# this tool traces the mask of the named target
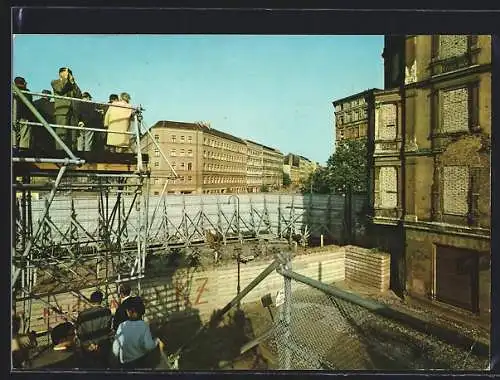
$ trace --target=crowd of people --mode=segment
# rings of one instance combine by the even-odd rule
[[[143,319],[145,312],[145,305],[140,297],[131,295],[131,286],[122,283],[118,288],[120,303],[113,315],[111,309],[102,305],[104,296],[102,292],[98,290],[93,292],[90,297],[90,307],[80,312],[75,322],[67,322],[61,323],[54,327],[51,332],[52,348],[32,360],[28,356],[28,350],[36,345],[36,338],[33,334],[19,335],[20,319],[17,315],[13,317],[12,359],[14,368],[41,368],[64,369],[78,368],[85,369],[97,369],[120,368],[124,369],[161,368],[165,366],[163,358],[164,344],[159,338],[154,338],[149,325]]]
[[[44,119],[50,124],[61,126],[83,127],[101,129],[106,132],[78,129],[71,129],[56,127],[55,131],[61,140],[73,151],[85,151],[100,152],[107,151],[119,153],[129,152],[130,142],[129,135],[122,133],[129,131],[131,122],[135,115],[130,105],[131,96],[124,91],[120,95],[111,94],[107,105],[100,105],[92,103],[92,97],[90,93],[81,91],[70,68],[62,67],[59,70],[59,77],[51,82],[52,91],[45,89],[41,92],[46,95],[34,101],[32,94],[24,94]],[[43,126],[28,125],[24,122],[41,122],[24,102],[14,93],[13,100],[13,110],[14,130],[12,136],[12,144],[15,149],[36,151],[37,153],[44,154],[63,149]],[[29,91],[26,80],[22,77],[15,77],[14,83],[17,88],[23,91]],[[68,99],[56,97],[51,101],[51,94],[74,99]],[[108,132],[120,132],[121,134]]]

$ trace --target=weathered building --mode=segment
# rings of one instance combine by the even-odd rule
[[[259,192],[263,184],[263,153],[264,149],[262,145],[255,142],[249,140],[245,140],[247,147],[247,192],[251,193],[254,192]]]
[[[334,126],[335,132],[335,145],[344,140],[365,139],[369,142],[373,142],[373,121],[374,93],[377,89],[370,89],[365,91],[355,94],[333,101],[335,120]]]
[[[263,145],[263,185],[271,189],[277,190],[281,188],[283,183],[283,154],[277,149],[269,147]]]
[[[308,158],[296,154],[288,153],[284,158],[283,168],[283,172],[290,176],[291,184],[294,187],[299,187],[317,168],[317,163],[308,159]]]
[[[380,245],[391,245],[390,240],[400,240],[390,248],[400,287],[412,296],[463,308],[489,320],[491,275],[490,266],[490,147],[491,125],[491,37],[464,35],[410,35],[402,37],[387,37],[384,51],[386,90],[375,93],[374,204],[373,226]]]
[[[375,134],[375,114],[374,110],[375,104],[375,94],[380,89],[372,88],[359,93],[355,94],[333,101],[335,126],[335,144],[337,145],[344,140],[358,140],[365,141],[366,145],[366,155],[367,169],[366,186],[368,197],[368,203],[367,207],[372,204],[374,178],[373,167],[373,158]]]

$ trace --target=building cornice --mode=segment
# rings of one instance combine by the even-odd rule
[[[470,237],[487,240],[491,238],[489,229],[444,223],[436,222],[415,221],[411,221],[405,220],[403,224],[405,228],[443,234],[457,235],[466,237]]]

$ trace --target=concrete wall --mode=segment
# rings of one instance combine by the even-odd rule
[[[307,225],[313,237],[318,237],[322,234],[336,242],[342,242],[345,236],[344,225],[344,214],[345,198],[341,195],[331,195],[315,194],[311,195],[289,194],[239,194],[241,223],[240,227],[243,233],[249,231],[251,226],[258,226],[261,219],[260,230],[269,229],[271,233],[278,235],[280,230],[284,230],[289,220],[293,219],[297,229],[302,229]],[[169,234],[176,234],[176,228],[182,230],[187,227],[189,236],[198,234],[195,226],[212,229],[220,223],[223,230],[227,230],[229,223],[235,213],[235,199],[228,203],[229,196],[221,195],[167,195],[162,198],[155,196],[149,196],[149,220],[153,237],[162,226],[164,211],[169,221]],[[76,196],[73,200],[76,213],[76,218],[89,233],[93,234],[98,228],[98,194],[82,198]],[[71,221],[71,196],[57,196],[51,206],[49,214],[53,221],[63,233],[69,228]],[[352,208],[354,244],[359,244],[356,239],[362,239],[365,234],[362,212],[367,195],[354,194],[352,201]],[[129,219],[126,240],[134,241],[138,225],[139,212],[134,206]],[[45,200],[33,201],[33,220],[35,225],[42,215]],[[132,196],[124,196],[123,212],[127,212],[132,202]],[[116,201],[114,196],[110,194],[108,207],[110,214]],[[59,242],[63,239],[59,234],[54,232],[50,241]],[[83,231],[78,230],[82,239],[88,240]],[[153,212],[159,203],[158,211],[153,219]],[[185,214],[192,222],[184,223]],[[206,216],[200,221],[201,211]],[[144,201],[140,206],[144,210]],[[251,213],[252,206],[255,211]]]
[[[147,310],[146,319],[163,320],[168,318],[172,313],[185,311],[187,309],[197,309],[203,319],[209,318],[212,312],[225,306],[237,293],[237,266],[231,264],[204,271],[197,271],[181,269],[169,276],[141,279],[141,294],[146,303]],[[293,270],[308,277],[327,283],[339,282],[345,280],[345,248],[337,246],[330,246],[319,249],[311,250],[310,254],[296,256],[292,261]],[[31,307],[31,324],[30,329],[37,331],[44,331],[62,322],[63,318],[56,313],[49,310],[47,305],[38,300],[33,300]],[[274,298],[278,290],[283,287],[283,277],[274,271],[243,299],[242,303],[257,301],[265,294],[270,293]],[[241,291],[269,265],[272,261],[255,261],[247,264],[241,264],[240,274]],[[52,304],[57,303],[63,311],[72,313],[76,317],[77,313],[86,307],[84,303],[70,293],[63,293],[50,297]],[[16,307],[18,314],[24,309],[28,315],[27,303],[18,302]],[[109,295],[111,309],[116,306],[115,295]],[[82,294],[88,297],[94,288],[82,290]],[[294,283],[294,290],[300,287]]]

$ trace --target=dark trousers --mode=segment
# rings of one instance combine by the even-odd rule
[[[96,351],[87,351],[84,349],[82,349],[82,367],[86,368],[97,369],[102,369],[109,368],[110,364],[111,345],[108,341],[103,343],[99,344],[99,349]]]

